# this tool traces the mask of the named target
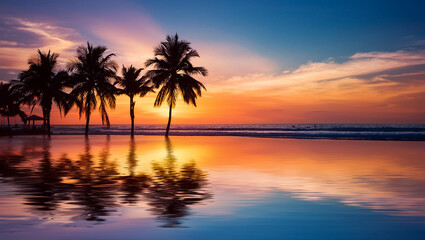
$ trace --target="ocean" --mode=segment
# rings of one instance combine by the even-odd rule
[[[187,136],[239,136],[260,137],[283,138],[322,139],[372,140],[406,140],[421,141],[425,140],[425,124],[230,124],[208,125],[176,125],[171,125],[170,135]],[[91,125],[89,132],[92,135],[130,135],[130,125],[113,125],[109,128],[101,125]],[[84,134],[85,125],[56,125],[51,128],[54,135],[77,135]],[[165,125],[135,125],[135,135],[164,135],[166,126]]]
[[[380,141],[266,138],[223,136],[174,136],[167,138],[160,136],[98,135],[55,135],[48,137],[43,135],[0,137],[0,239],[23,240],[32,239],[55,240],[114,240],[118,239],[133,240],[145,239],[160,240],[166,239],[181,240],[192,239],[215,240],[219,239],[248,240],[314,239],[351,240],[401,239],[422,240],[425,234],[425,141]]]

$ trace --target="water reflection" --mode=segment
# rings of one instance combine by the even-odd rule
[[[84,151],[80,156],[78,160],[74,162],[70,160],[65,161],[69,164],[69,177],[74,183],[72,184],[73,204],[79,205],[82,213],[73,219],[79,220],[81,219],[89,221],[104,221],[106,216],[113,212],[116,205],[114,197],[115,190],[118,184],[116,177],[118,173],[115,162],[109,160],[110,139],[108,135],[104,147],[99,154],[99,160],[97,164],[95,161],[94,156],[91,152],[90,142],[88,138],[86,138]]]
[[[121,202],[126,204],[135,205],[140,199],[141,195],[144,191],[148,189],[151,177],[144,173],[135,174],[135,170],[137,166],[136,144],[135,141],[134,136],[131,136],[130,145],[127,157],[128,172],[128,176],[121,176],[120,178],[123,182],[121,189],[123,193],[121,196],[122,199]]]
[[[206,177],[204,172],[197,168],[195,162],[186,163],[182,165],[180,170],[177,165],[177,160],[173,152],[172,145],[170,139],[166,138],[167,155],[165,159],[153,163],[153,175],[152,175],[150,191],[145,195],[150,199],[149,204],[153,208],[149,209],[159,216],[159,220],[163,222],[162,227],[176,227],[182,224],[181,219],[190,214],[189,207],[190,205],[198,203],[210,197],[210,194],[206,192],[204,187],[206,183]]]
[[[70,222],[85,221],[99,223],[106,220],[108,216],[118,211],[118,207],[126,204],[137,207],[139,203],[145,202],[150,207],[150,211],[156,216],[161,223],[161,227],[177,227],[181,225],[184,217],[191,214],[189,206],[202,201],[211,197],[205,187],[207,181],[205,172],[199,169],[195,162],[185,163],[179,168],[176,158],[173,154],[171,141],[166,139],[167,156],[162,160],[156,160],[151,165],[150,173],[146,172],[136,172],[138,161],[136,153],[137,145],[134,138],[131,138],[127,156],[128,174],[120,174],[117,163],[110,159],[110,137],[107,136],[102,150],[97,155],[91,148],[90,139],[86,138],[84,142],[84,148],[77,158],[73,159],[66,154],[54,160],[51,155],[51,139],[43,138],[41,142],[30,141],[23,144],[21,151],[4,151],[0,153],[0,176],[2,181],[10,183],[18,187],[18,194],[23,196],[24,204],[29,206],[29,211],[41,216],[56,216],[71,215]]]

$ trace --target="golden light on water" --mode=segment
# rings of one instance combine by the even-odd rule
[[[424,142],[375,142],[371,144],[367,141],[300,140],[264,139],[237,137],[172,137],[168,145],[162,136],[136,136],[134,142],[127,136],[91,136],[87,142],[80,136],[54,136],[49,147],[51,159],[59,159],[65,155],[70,159],[78,159],[87,154],[87,148],[93,157],[94,164],[98,165],[105,159],[107,164],[113,164],[121,176],[129,175],[130,163],[135,174],[151,173],[152,163],[161,163],[172,157],[177,167],[194,161],[202,170],[206,171],[213,185],[222,185],[232,189],[243,189],[246,194],[256,195],[256,191],[266,192],[273,189],[291,193],[294,197],[309,200],[321,200],[329,198],[338,198],[342,203],[376,209],[390,208],[396,211],[390,214],[409,215],[425,215],[425,199],[415,190],[418,183],[425,183],[425,165],[420,160],[425,153]],[[42,145],[27,148],[27,152],[33,151],[35,155]],[[35,144],[26,142],[31,146]]]

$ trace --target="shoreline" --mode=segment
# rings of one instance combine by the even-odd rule
[[[282,135],[277,135],[245,134],[230,134],[216,133],[218,134],[186,133],[182,134],[176,133],[170,133],[169,136],[172,137],[174,136],[179,137],[235,137],[258,138],[281,139],[292,139],[315,140],[344,140],[367,141],[412,141],[416,142],[425,141],[425,134],[418,134],[412,135],[410,134],[393,136],[389,135],[376,136],[368,135],[370,136],[347,135],[342,136],[328,135],[318,135],[314,136],[308,135],[298,135],[294,134]],[[30,134],[20,133],[18,134],[14,134],[4,135],[0,134],[0,138],[3,137],[26,136],[49,136],[44,133],[32,133]],[[106,136],[110,135],[117,136],[127,136],[131,137],[131,134],[113,133],[94,133],[87,136]],[[164,133],[137,133],[139,134],[134,134],[134,136],[164,136]],[[51,136],[84,136],[84,134],[76,133],[58,134],[52,133]]]
[[[175,125],[170,130],[170,136],[227,136],[244,137],[267,138],[306,139],[358,140],[395,141],[425,141],[425,124],[226,124],[192,125],[183,124],[179,125]],[[101,125],[91,125],[89,131],[89,135],[127,135],[131,137],[130,126],[124,125],[111,125],[109,128]],[[14,128],[10,129],[4,127],[0,129],[0,136],[35,135],[47,135],[47,131],[40,128]],[[51,135],[84,135],[85,131],[85,126],[81,125],[53,125],[51,129]],[[166,131],[164,125],[144,125],[140,124],[135,126],[134,135],[147,136],[164,136]]]

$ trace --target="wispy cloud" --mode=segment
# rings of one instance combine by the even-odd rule
[[[12,41],[10,41],[0,40],[0,46],[17,46],[18,44],[18,42]]]
[[[132,17],[133,21],[129,22],[125,26],[109,21],[98,23],[94,22],[88,27],[90,32],[100,40],[101,44],[105,45],[118,55],[116,58],[118,62],[126,65],[131,64],[141,67],[147,59],[153,57],[153,49],[162,41],[164,41],[167,34],[175,34],[166,32],[150,18],[142,15]],[[259,73],[270,73],[276,71],[278,66],[277,63],[250,50],[242,47],[237,44],[220,42],[186,39],[184,35],[179,34],[180,38],[191,42],[192,47],[197,50],[201,57],[194,60],[194,64],[206,67],[209,71],[209,77],[205,80],[213,82],[242,74]]]
[[[321,62],[310,62],[303,65],[292,71],[286,71],[281,74],[250,74],[233,77],[213,87],[218,91],[238,91],[236,92],[263,91],[266,95],[268,90],[272,94],[290,93],[295,91],[302,94],[310,93],[325,92],[330,93],[325,97],[329,97],[339,92],[344,93],[348,91],[364,91],[366,87],[371,90],[380,87],[397,86],[401,86],[403,82],[399,79],[395,82],[392,77],[399,76],[413,76],[422,74],[423,71],[414,70],[410,69],[411,72],[402,72],[409,67],[425,64],[425,51],[413,52],[398,51],[394,52],[381,52],[359,53],[352,55],[347,61],[339,63],[332,60]],[[414,91],[423,91],[425,84],[422,86],[415,85],[409,90]],[[402,89],[397,89],[400,91],[393,91],[393,94],[399,94]],[[391,73],[386,73],[391,70],[398,70]]]
[[[0,50],[2,53],[0,56],[0,68],[5,69],[22,70],[26,68],[27,59],[34,54],[37,49],[44,51],[50,50],[57,53],[60,53],[62,56],[61,60],[71,56],[73,53],[81,38],[79,34],[73,29],[53,25],[49,23],[31,20],[26,20],[22,18],[7,18],[3,21],[4,25],[0,32],[3,32],[2,36],[11,35],[17,36],[13,41],[0,39]],[[29,38],[32,42],[25,42]]]
[[[198,123],[237,123],[316,122],[329,122],[333,119],[337,122],[366,122],[387,120],[408,122],[412,119],[417,119],[424,115],[424,103],[420,103],[425,90],[425,51],[366,52],[353,54],[344,61],[337,61],[330,59],[320,62],[308,62],[296,68],[278,72],[282,67],[279,63],[249,49],[232,42],[216,42],[212,40],[193,39],[192,46],[202,55],[194,64],[206,67],[210,73],[207,78],[199,78],[207,85],[208,91],[199,101],[199,106],[196,111],[183,104],[179,104],[176,109],[175,122],[187,122],[187,117]],[[83,19],[87,24],[77,30],[49,22],[37,20],[27,20],[20,18],[3,18],[2,34],[0,38],[0,72],[11,74],[27,68],[27,60],[38,48],[44,51],[51,50],[62,55],[59,59],[63,63],[75,56],[75,48],[86,41],[107,46],[110,51],[117,54],[116,59],[119,64],[142,66],[146,59],[153,56],[153,48],[168,35],[165,30],[147,15],[136,15],[131,13],[121,17],[130,20],[123,25],[111,19],[98,19],[88,16]],[[143,100],[145,106],[142,111],[153,116],[147,123],[163,117],[160,110],[152,108],[153,97],[149,96]],[[126,123],[126,108],[121,108],[110,114],[115,123]],[[72,112],[66,121],[71,124],[78,121]],[[120,97],[117,104],[127,105],[128,99]],[[6,36],[18,36],[10,39]],[[10,80],[1,77],[0,80]],[[94,124],[97,118],[95,113]]]

